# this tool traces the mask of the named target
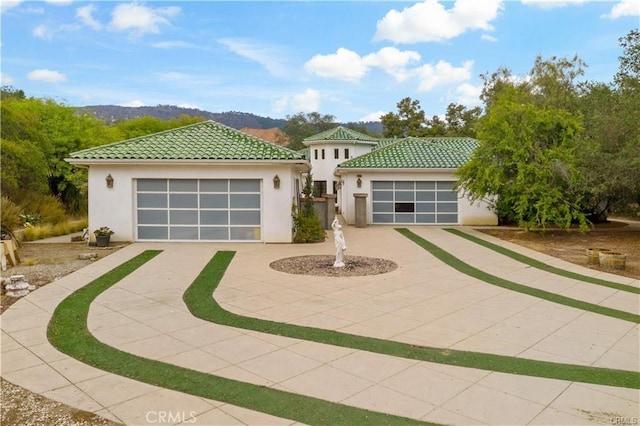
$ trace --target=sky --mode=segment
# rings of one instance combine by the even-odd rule
[[[1,26],[1,83],[24,91],[27,96],[50,98],[71,106],[100,105],[145,106],[176,105],[214,112],[239,111],[280,119],[298,113],[318,112],[335,116],[338,122],[378,121],[381,115],[397,111],[397,103],[407,96],[418,101],[428,116],[443,115],[449,103],[480,107],[481,76],[507,67],[514,75],[526,77],[538,56],[544,59],[579,56],[588,66],[582,79],[611,83],[622,51],[618,39],[640,25],[640,0],[602,1],[573,0],[339,1],[80,1],[63,0],[31,1],[0,0]]]

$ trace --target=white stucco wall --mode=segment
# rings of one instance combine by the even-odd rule
[[[309,156],[312,169],[313,181],[327,181],[327,191],[329,194],[333,193],[333,187],[332,182],[339,179],[333,174],[337,166],[341,163],[348,160],[344,156],[344,150],[349,149],[349,159],[355,158],[364,154],[371,152],[373,145],[360,143],[348,142],[326,142],[309,144]],[[339,159],[334,158],[334,149],[339,149]],[[323,148],[325,151],[325,159],[323,160],[321,154]],[[318,160],[315,159],[315,150],[318,150]]]
[[[292,241],[292,230],[291,205],[296,196],[295,179],[300,178],[298,167],[290,164],[249,164],[204,165],[195,163],[188,164],[138,164],[134,165],[116,164],[94,164],[89,166],[89,224],[90,232],[102,226],[107,226],[116,231],[111,240],[118,241],[134,241],[136,224],[134,180],[138,178],[173,178],[196,179],[214,178],[229,179],[262,179],[262,241],[272,243],[287,243]],[[110,174],[114,180],[114,188],[107,188],[105,178]],[[281,181],[279,189],[274,189],[273,178],[277,174]]]
[[[354,193],[366,193],[367,224],[371,224],[373,220],[371,194],[371,182],[383,180],[394,181],[416,181],[420,180],[451,181],[457,180],[453,171],[427,171],[423,170],[405,171],[394,169],[380,170],[368,170],[358,171],[341,171],[341,177],[344,181],[340,196],[341,212],[348,225],[355,225],[355,202]],[[472,205],[468,199],[461,197],[458,201],[458,217],[460,225],[497,225],[498,221],[497,216],[489,208],[488,202],[477,202]],[[356,187],[358,175],[361,175],[362,184],[360,188]]]

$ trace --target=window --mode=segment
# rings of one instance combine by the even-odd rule
[[[393,210],[397,213],[405,213],[414,212],[415,210],[415,205],[414,203],[402,202],[396,202],[395,205],[395,210]]]
[[[339,159],[339,149],[335,148],[337,149],[334,149],[334,159]]]
[[[345,148],[344,151],[344,157],[345,159],[349,159],[350,158],[349,153],[349,148]]]
[[[317,197],[319,197],[327,193],[327,182],[325,181],[314,181],[313,184],[314,188],[314,192],[313,195]]]
[[[322,149],[321,152],[321,156],[324,161],[325,158],[325,149]]]
[[[318,158],[318,149],[315,149],[314,152],[314,159],[317,160]]]

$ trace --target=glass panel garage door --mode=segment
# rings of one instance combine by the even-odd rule
[[[136,187],[137,240],[187,240],[224,241],[247,240],[255,241],[261,239],[261,181],[257,179],[137,179]]]
[[[449,181],[372,181],[372,202],[373,224],[458,224],[458,195],[453,189],[455,182]]]

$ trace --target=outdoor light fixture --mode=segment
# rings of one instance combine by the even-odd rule
[[[357,187],[361,189],[362,183],[361,175],[357,175],[357,181],[356,179]]]
[[[273,184],[275,189],[279,189],[280,187],[280,179],[278,175],[276,174],[273,179]]]
[[[110,173],[106,178],[106,184],[108,188],[113,188],[114,180]]]

